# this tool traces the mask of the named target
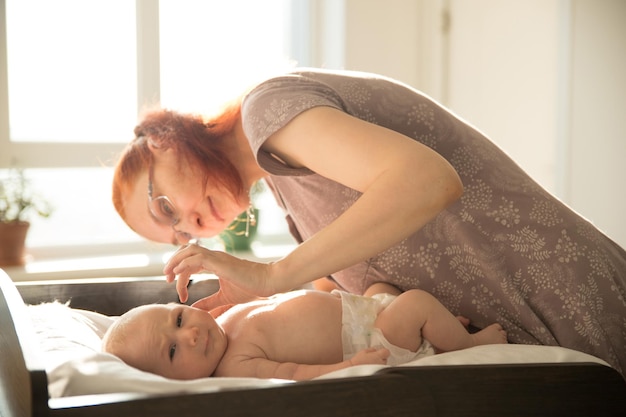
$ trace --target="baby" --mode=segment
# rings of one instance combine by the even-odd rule
[[[469,333],[459,319],[455,317],[433,296],[421,290],[410,290],[399,295],[377,294],[372,297],[359,296],[337,291],[331,293],[311,290],[298,290],[211,312],[180,304],[160,304],[140,306],[122,315],[108,330],[103,339],[103,350],[115,355],[133,367],[173,379],[191,379],[212,376],[273,378],[296,380],[307,380],[333,371],[360,364],[399,364],[427,355],[487,344],[506,343],[506,333],[499,324],[493,324],[474,334]]]

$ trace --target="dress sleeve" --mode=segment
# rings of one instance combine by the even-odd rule
[[[309,109],[319,106],[329,106],[345,111],[345,106],[336,91],[324,83],[305,76],[301,74],[290,74],[265,81],[254,88],[245,96],[242,105],[242,115],[243,129],[260,164],[266,169],[275,174],[286,174],[285,170],[292,171],[279,161],[263,153],[260,149],[267,138],[284,126],[301,113]],[[301,175],[307,175],[307,170],[299,170]],[[288,172],[292,175],[299,175],[295,172]]]

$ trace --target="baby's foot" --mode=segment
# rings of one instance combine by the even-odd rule
[[[507,344],[507,335],[505,331],[500,324],[495,323],[473,334],[472,335],[475,345],[500,344]]]

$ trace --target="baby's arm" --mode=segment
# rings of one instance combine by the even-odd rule
[[[377,364],[384,365],[390,353],[387,349],[368,348],[358,352],[355,356],[348,360],[333,364],[301,364],[290,362],[283,363],[270,360],[263,358],[249,358],[238,361],[222,367],[222,371],[218,376],[245,377],[254,377],[267,379],[272,378],[292,380],[307,380],[338,370],[358,365],[367,364]]]

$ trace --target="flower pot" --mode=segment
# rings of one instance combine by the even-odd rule
[[[0,222],[0,267],[5,266],[23,266],[25,263],[25,242],[30,223],[18,221],[16,222],[4,223]]]

